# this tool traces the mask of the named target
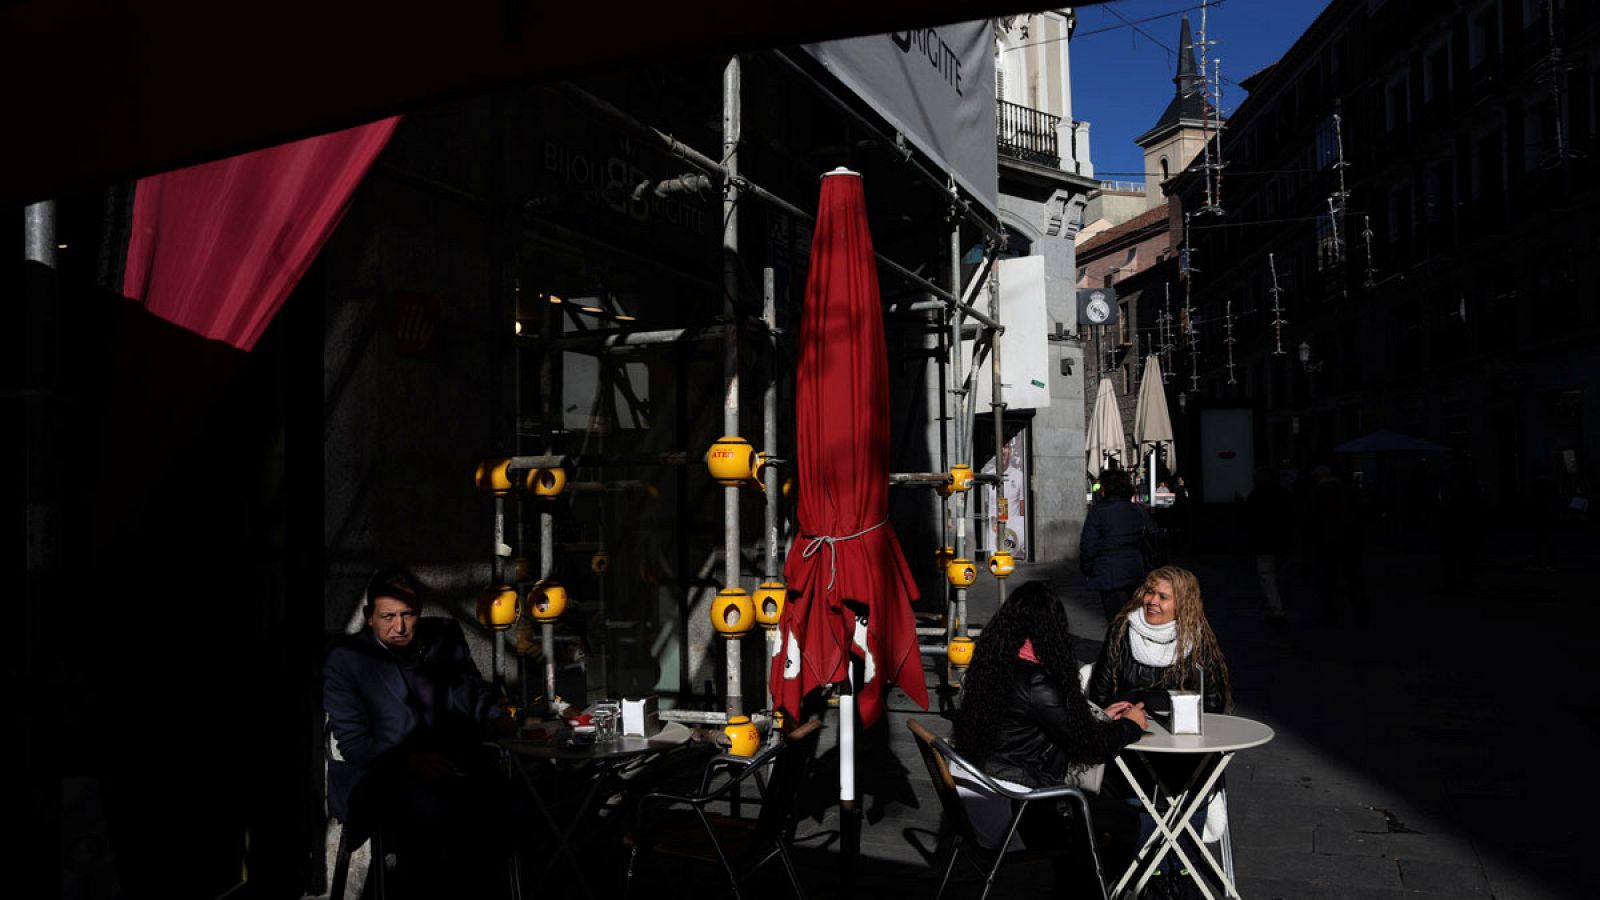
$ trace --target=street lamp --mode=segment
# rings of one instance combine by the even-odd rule
[[[1303,340],[1299,345],[1298,350],[1298,356],[1304,370],[1307,374],[1319,371],[1323,368],[1324,360],[1313,364],[1311,361],[1312,349],[1308,341]]]

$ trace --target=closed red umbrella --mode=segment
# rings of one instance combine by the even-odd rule
[[[870,727],[882,712],[885,684],[891,681],[926,709],[927,692],[910,604],[918,593],[895,533],[887,521],[890,429],[886,352],[878,283],[861,178],[838,169],[823,178],[807,282],[795,386],[799,531],[784,568],[790,593],[780,623],[782,650],[774,659],[770,680],[775,705],[796,716],[803,696],[820,686],[848,680],[850,656],[863,659],[863,680],[855,692],[863,724]],[[857,616],[867,617],[863,643],[857,640]]]

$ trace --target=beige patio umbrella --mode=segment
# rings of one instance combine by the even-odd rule
[[[1087,469],[1092,478],[1098,479],[1100,473],[1110,459],[1117,459],[1121,463],[1126,444],[1125,435],[1120,412],[1111,380],[1103,376],[1097,390],[1093,414],[1089,423],[1086,444]]]
[[[1136,442],[1140,453],[1152,452],[1163,443],[1167,445],[1167,462],[1169,471],[1176,472],[1176,459],[1174,433],[1165,394],[1162,374],[1158,358],[1152,354],[1146,358],[1137,400],[1134,425]],[[1153,497],[1155,489],[1155,465],[1148,467],[1149,494]]]

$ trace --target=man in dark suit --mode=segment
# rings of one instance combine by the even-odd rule
[[[499,772],[496,754],[483,741],[511,732],[515,721],[502,710],[475,667],[459,624],[444,618],[421,618],[421,595],[416,580],[403,569],[386,569],[372,576],[364,600],[365,629],[336,643],[324,661],[323,701],[338,753],[329,767],[329,812],[350,827],[365,831],[381,827],[404,843],[411,840],[445,858],[462,849],[475,849],[474,858],[488,860],[507,823],[510,786]]]

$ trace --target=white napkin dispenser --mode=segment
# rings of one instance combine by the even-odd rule
[[[657,697],[652,696],[641,699],[622,699],[622,732],[623,736],[642,737],[654,737],[661,729],[661,721],[659,717]]]
[[[1203,734],[1203,695],[1198,691],[1170,691],[1172,709],[1170,731],[1174,734]]]

